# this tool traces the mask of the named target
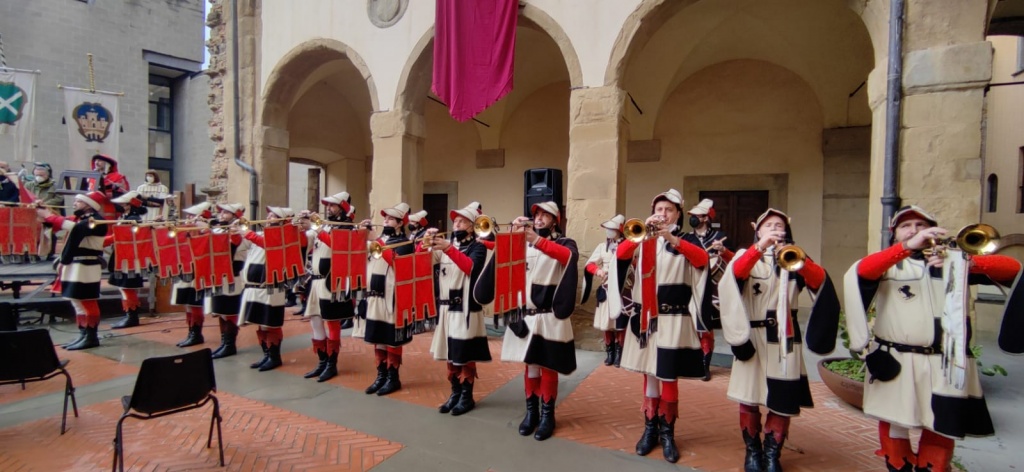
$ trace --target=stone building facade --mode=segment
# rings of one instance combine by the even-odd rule
[[[205,101],[210,92],[207,77],[201,73],[204,55],[203,29],[205,9],[204,0],[48,0],[38,1],[0,0],[0,29],[8,67],[41,71],[36,88],[37,105],[34,126],[34,160],[51,163],[56,173],[65,169],[68,161],[68,134],[63,122],[64,98],[57,85],[89,88],[87,53],[94,55],[96,89],[122,93],[120,152],[121,171],[126,174],[133,187],[143,182],[143,173],[150,167],[159,168],[178,190],[190,182],[205,186],[209,179],[209,163],[213,146],[206,131],[211,114]],[[0,135],[0,153],[12,148]],[[185,169],[186,160],[195,164]],[[153,114],[163,113],[158,121]]]
[[[261,205],[288,202],[289,161],[319,162],[326,176],[324,193],[348,190],[364,217],[403,200],[416,208],[440,194],[452,209],[479,200],[487,213],[505,222],[522,213],[523,170],[539,167],[562,169],[569,233],[586,253],[604,238],[598,224],[618,212],[631,217],[646,216],[653,195],[672,186],[682,191],[688,208],[704,196],[753,201],[789,212],[798,243],[837,277],[856,259],[881,245],[883,171],[890,4],[885,0],[526,0],[519,2],[514,91],[470,122],[457,123],[430,93],[434,2],[238,0],[238,76],[234,76],[230,53],[232,1],[214,0],[209,20],[214,30],[214,100],[220,111],[214,120],[222,137],[241,129],[239,156],[257,170]],[[983,179],[982,128],[986,86],[992,78],[993,46],[985,39],[997,2],[984,0],[907,0],[903,36],[903,93],[898,186],[902,202],[930,208],[951,228],[979,220]],[[213,179],[228,188],[225,199],[249,201],[248,174],[230,161],[236,154],[230,138],[218,144]],[[730,221],[736,241],[751,240],[746,221]],[[236,80],[240,88],[239,115],[233,116],[231,87]]]

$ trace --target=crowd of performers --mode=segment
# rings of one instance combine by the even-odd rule
[[[802,252],[795,262],[779,255],[798,246],[787,214],[770,208],[753,222],[753,245],[734,251],[726,246],[727,236],[714,227],[714,202],[705,199],[684,213],[682,194],[672,188],[653,197],[650,215],[636,228],[618,214],[599,225],[606,236],[583,265],[583,304],[596,286],[593,327],[604,333],[605,365],[638,373],[643,426],[635,452],[645,456],[659,446],[667,462],[680,460],[675,435],[680,412],[680,379],[710,380],[716,329],[720,331],[734,354],[727,396],[738,404],[739,435],[745,447],[744,471],[779,471],[791,420],[813,404],[804,362],[803,345],[819,355],[833,351],[843,307],[852,350],[868,350],[864,412],[879,422],[879,441],[888,471],[949,471],[955,439],[994,434],[974,361],[969,359],[970,322],[954,299],[967,300],[970,291],[950,296],[953,285],[996,284],[1011,288],[1000,346],[1011,352],[1021,352],[1021,296],[1015,284],[1022,264],[1001,254],[964,256],[933,249],[948,234],[928,212],[915,206],[901,208],[891,219],[892,246],[857,261],[844,278],[846,304],[841,305],[828,272]],[[303,377],[323,382],[337,376],[343,323],[352,325],[352,336],[372,345],[376,375],[364,393],[384,396],[402,389],[403,347],[426,329],[403,318],[397,307],[398,260],[429,252],[436,310],[430,352],[445,371],[452,393],[437,410],[457,417],[474,409],[478,362],[492,362],[485,321],[499,314],[507,324],[499,359],[524,364],[525,413],[518,432],[542,441],[554,435],[559,376],[573,373],[577,367],[571,317],[577,305],[579,249],[565,234],[562,210],[553,201],[532,205],[530,217],[515,218],[508,233],[525,239],[525,281],[520,302],[510,311],[495,290],[499,261],[495,232],[476,233],[484,208],[477,202],[449,211],[450,232],[430,228],[425,211],[413,213],[405,202],[380,211],[381,224],[355,220],[356,209],[346,191],[322,198],[323,214],[268,206],[263,231],[243,223],[243,205],[204,203],[182,210],[192,234],[229,234],[234,283],[211,290],[183,280],[175,283],[172,303],[185,306],[188,334],[178,347],[204,344],[202,329],[206,316],[217,317],[222,338],[213,358],[236,356],[239,328],[255,324],[262,354],[250,367],[262,372],[280,367],[287,290],[268,277],[268,229],[284,225],[296,226],[308,280],[298,286],[318,363]],[[73,217],[38,209],[47,226],[68,234],[59,262],[59,292],[74,304],[81,336],[66,346],[67,350],[98,347],[99,295],[104,248],[113,242],[107,225],[89,225],[91,219],[143,220],[157,198],[130,190],[111,159],[98,155],[96,165],[112,178],[89,193],[75,196]],[[333,231],[362,232],[377,248],[365,256],[365,284],[341,289],[331,284]],[[125,315],[112,329],[138,326],[138,293],[144,277],[121,273],[111,266],[110,284],[121,289]],[[802,325],[797,317],[800,294],[807,290],[814,302]],[[916,454],[910,443],[909,429],[923,430]],[[34,172],[44,183],[49,169],[39,167]],[[686,232],[680,221],[685,215],[693,231]]]

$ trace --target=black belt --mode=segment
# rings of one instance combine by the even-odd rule
[[[530,316],[540,314],[549,313],[553,313],[553,309],[525,309],[520,309],[524,315]]]
[[[461,297],[457,297],[450,300],[438,300],[438,305],[451,305],[460,306],[463,304],[463,300]]]
[[[930,355],[937,354],[941,354],[941,348],[936,346],[920,346],[908,345],[889,341],[875,337],[876,342],[881,346],[886,346],[899,352]]]
[[[329,276],[323,275],[313,275],[311,276],[313,280],[321,280],[326,278]]]
[[[776,327],[778,324],[777,320],[773,318],[768,318],[761,320],[750,320],[750,327],[753,328]]]
[[[687,316],[691,313],[688,312],[688,306],[684,305],[679,305],[661,304],[658,306],[659,314],[664,314],[669,315],[671,314]]]
[[[367,298],[372,297],[381,297],[381,298],[385,297],[385,293],[381,291],[367,290],[365,294]]]

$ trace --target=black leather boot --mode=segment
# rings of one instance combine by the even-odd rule
[[[66,349],[71,346],[80,342],[86,337],[86,328],[79,326],[79,336],[73,340],[63,345],[62,344],[62,348]]]
[[[319,359],[318,365],[312,370],[304,374],[303,377],[307,379],[320,376],[322,372],[326,369],[328,357],[326,351],[327,350],[317,349],[316,352]]]
[[[676,463],[679,459],[679,453],[674,438],[674,428],[676,421],[673,417],[670,422],[665,416],[659,416],[658,423],[660,440],[663,450],[663,455],[666,460],[671,463]]]
[[[218,359],[235,355],[237,352],[236,343],[237,331],[235,332],[222,333],[221,338],[222,344],[212,355],[212,359]]]
[[[85,327],[85,336],[79,341],[66,347],[70,351],[75,350],[79,350],[88,349],[100,346],[98,335],[98,328],[94,327]]]
[[[555,412],[555,398],[551,398],[550,400],[541,402],[540,409],[540,420],[534,435],[534,438],[539,441],[545,440],[551,437],[556,427]]]
[[[614,357],[613,364],[616,368],[620,367],[622,357],[623,349],[623,344],[616,342],[614,348]]]
[[[764,472],[782,472],[783,470],[780,461],[780,457],[785,440],[777,442],[774,435],[770,433],[766,433],[764,439],[763,446],[765,461],[765,465]]]
[[[519,434],[525,436],[532,434],[538,426],[539,420],[539,397],[536,395],[532,395],[526,398],[526,414],[519,427]]]
[[[115,324],[111,325],[111,329],[121,329],[139,326],[140,322],[137,308],[135,309],[130,309],[125,312],[125,317],[120,320]]]
[[[605,344],[606,357],[604,361],[604,366],[610,366],[614,364],[615,352],[615,348],[616,344],[614,341],[610,344]]]
[[[250,368],[257,369],[261,367],[265,363],[269,360],[269,348],[265,341],[261,341],[260,345],[263,351],[264,356],[256,362],[250,364]]]
[[[385,383],[387,379],[387,369],[385,361],[380,361],[377,366],[377,376],[375,380],[365,391],[366,394],[375,394],[382,388]]]
[[[335,350],[335,352],[327,356],[327,363],[324,369],[321,373],[316,382],[324,382],[338,375],[337,365],[339,352]]]
[[[467,413],[475,408],[475,402],[473,395],[474,384],[468,380],[464,380],[461,385],[461,395],[456,405],[451,410],[451,414],[454,416],[458,416]]]
[[[268,360],[258,367],[258,371],[262,372],[271,370],[277,368],[283,364],[280,351],[281,349],[281,344],[276,344],[268,347]]]
[[[185,340],[178,343],[177,346],[182,348],[202,344],[205,342],[202,332],[202,325],[193,325],[189,327],[189,331],[188,335]]]
[[[457,375],[449,375],[449,380],[451,387],[451,394],[444,404],[439,407],[439,412],[443,414],[449,414],[458,402],[462,394],[462,388]]]
[[[702,380],[706,382],[711,380],[711,372],[710,370],[713,353],[709,353],[704,355],[703,359],[703,363],[705,372],[705,374]]]
[[[746,452],[744,464],[744,472],[763,472],[764,456],[761,442],[760,433],[752,437],[743,429],[742,434],[746,447]]]
[[[659,432],[658,417],[656,416],[649,419],[645,418],[645,427],[640,439],[636,445],[636,452],[638,455],[645,456],[650,453],[659,442]]]
[[[380,396],[388,395],[401,389],[401,384],[398,366],[387,367],[387,377],[383,386],[377,391],[377,395]]]

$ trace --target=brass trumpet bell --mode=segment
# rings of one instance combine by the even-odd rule
[[[639,243],[643,241],[649,237],[649,235],[653,234],[658,230],[652,225],[648,225],[642,220],[638,218],[631,218],[624,223],[623,228],[623,236],[632,242]]]
[[[945,248],[956,248],[967,254],[976,256],[993,254],[999,250],[1001,237],[998,231],[990,225],[981,223],[964,226],[954,238],[948,238],[936,239],[932,241],[933,248],[926,249],[925,253],[942,253]]]
[[[495,230],[495,228],[492,219],[486,215],[479,215],[474,221],[473,232],[479,237],[489,237]]]
[[[786,245],[779,249],[775,255],[776,262],[779,267],[790,272],[795,272],[800,270],[804,267],[806,259],[806,252],[796,245]]]

